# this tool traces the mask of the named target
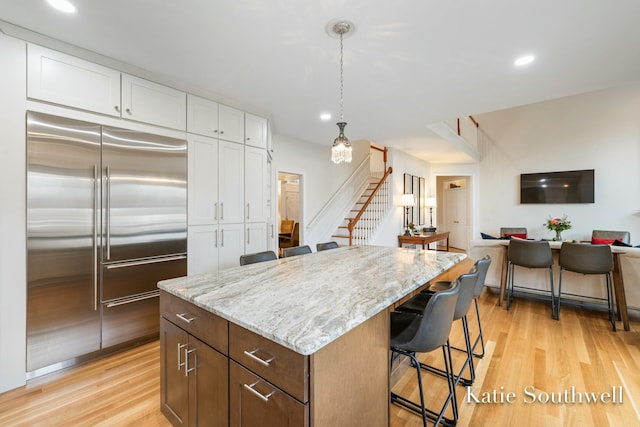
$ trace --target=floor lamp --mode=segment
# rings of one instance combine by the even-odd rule
[[[410,233],[409,228],[408,226],[409,222],[408,220],[409,214],[409,209],[414,206],[415,206],[415,198],[413,194],[403,194],[401,200],[401,204],[405,209],[405,231],[404,235],[409,237]]]
[[[429,207],[430,221],[430,225],[427,229],[428,232],[435,232],[437,228],[433,226],[433,216],[432,214],[433,208],[437,206],[437,201],[435,197],[427,197],[425,200],[425,207]]]

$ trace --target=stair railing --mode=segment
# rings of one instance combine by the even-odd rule
[[[356,216],[350,220],[347,227],[349,231],[349,246],[353,245],[354,238],[361,241],[368,239],[371,233],[372,227],[368,226],[363,229],[366,231],[362,231],[357,235],[355,235],[356,225],[367,211],[369,206],[374,199],[383,196],[381,202],[388,206],[388,190],[387,179],[392,172],[392,167],[388,167],[373,191],[369,196]],[[381,215],[380,210],[375,210],[372,217],[366,218],[372,221],[380,221],[386,212],[386,209]],[[386,163],[386,147],[385,149],[385,165]],[[385,194],[381,194],[381,189],[383,189],[382,193],[387,193]]]

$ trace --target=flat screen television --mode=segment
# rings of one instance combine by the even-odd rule
[[[594,169],[585,170],[521,174],[520,177],[520,204],[546,204],[581,203],[594,203]]]

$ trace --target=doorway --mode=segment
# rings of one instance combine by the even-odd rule
[[[302,229],[301,225],[302,213],[302,175],[297,173],[285,172],[278,172],[278,179],[277,194],[278,198],[277,213],[277,223],[279,239],[278,248],[280,252],[282,246],[299,246],[302,239],[301,235]]]
[[[471,188],[471,177],[465,176],[439,176],[437,179],[437,186],[438,197],[443,207],[441,220],[443,225],[443,229],[450,232],[449,243],[451,247],[457,248],[463,250],[467,250],[469,246],[471,225],[471,204],[470,200]]]

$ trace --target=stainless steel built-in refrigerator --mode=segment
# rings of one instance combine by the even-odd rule
[[[71,364],[104,349],[127,344],[157,335],[159,318],[157,281],[186,275],[186,149],[185,140],[137,132],[38,113],[27,112],[27,370],[29,378]]]

